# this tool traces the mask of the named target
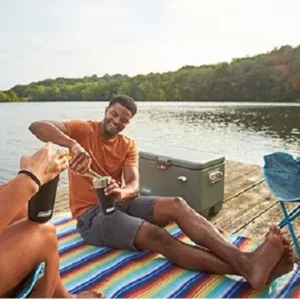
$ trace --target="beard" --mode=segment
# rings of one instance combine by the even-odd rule
[[[114,136],[120,132],[119,128],[113,125],[111,121],[107,120],[104,120],[103,125],[103,133],[105,137],[110,139],[114,137]]]

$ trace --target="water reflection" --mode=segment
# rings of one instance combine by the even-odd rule
[[[258,133],[262,133],[266,136],[271,137],[277,137],[283,140],[294,141],[299,143],[300,135],[300,124],[299,120],[300,114],[300,107],[233,107],[229,108],[209,109],[183,110],[169,111],[165,113],[159,113],[159,110],[151,112],[150,121],[159,121],[163,120],[167,123],[174,121],[178,124],[183,123],[196,125],[197,123],[200,127],[213,129],[216,127],[232,127],[236,130],[248,132],[251,131]]]
[[[140,110],[133,125],[128,129],[128,133],[139,141],[140,148],[148,147],[149,143],[159,143],[163,148],[165,144],[196,149],[213,153],[217,155],[224,155],[229,159],[256,164],[262,164],[262,158],[265,153],[276,151],[287,151],[295,154],[299,154],[300,146],[300,124],[298,120],[300,115],[300,107],[290,107],[282,106],[278,107],[236,106],[222,107],[150,107],[145,107]]]

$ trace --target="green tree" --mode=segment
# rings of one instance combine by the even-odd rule
[[[25,85],[17,85],[8,91],[0,91],[0,102],[25,101],[100,101],[107,100],[117,94],[126,93],[138,101],[231,101],[282,102],[287,101],[291,102],[299,101],[300,97],[300,47],[283,46],[267,53],[254,56],[234,59],[229,63],[223,62],[212,65],[193,66],[187,65],[174,72],[153,73],[131,77],[122,74],[106,75],[100,77],[96,75],[86,76],[82,78],[65,78],[47,79]]]
[[[0,102],[8,102],[8,98],[5,92],[4,91],[0,91]]]

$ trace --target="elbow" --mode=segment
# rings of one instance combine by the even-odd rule
[[[38,130],[38,128],[41,124],[41,122],[37,121],[33,122],[32,122],[28,128],[28,129],[32,134],[36,135]]]
[[[32,122],[28,128],[29,131],[34,134],[36,130],[37,126],[37,123],[39,122]]]

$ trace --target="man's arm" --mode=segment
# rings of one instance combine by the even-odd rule
[[[137,196],[139,192],[139,175],[138,168],[135,166],[129,166],[125,165],[123,169],[123,173],[125,182],[125,186],[122,189],[123,193],[123,197],[124,199],[128,199],[133,198]]]
[[[58,121],[36,121],[29,126],[29,130],[39,139],[44,142],[51,142],[57,145],[68,148],[72,153],[72,159],[69,166],[71,170],[77,173],[84,173],[90,168],[91,160],[90,156],[85,150],[75,139],[71,138],[68,134],[67,128],[64,122]]]
[[[109,195],[113,194],[116,200],[121,201],[125,201],[129,199],[133,198],[137,196],[139,192],[139,177],[138,168],[135,166],[125,165],[123,168],[123,173],[125,182],[125,186],[124,187],[120,187],[118,183],[117,183],[115,179],[111,179],[108,186],[105,189],[105,195]]]
[[[11,181],[8,184],[1,188],[0,193],[0,235],[16,216],[21,208],[23,208],[28,201],[35,195],[38,190],[38,185],[29,177],[23,174],[20,174]]]
[[[71,149],[73,146],[77,144],[77,142],[73,139],[67,135],[67,129],[64,123],[59,121],[37,121],[32,123],[29,127],[29,130],[39,139],[44,142],[51,142],[57,145]]]
[[[139,173],[137,165],[138,153],[138,152],[135,141],[131,141],[131,142],[123,167],[123,177],[125,182],[125,186],[121,188],[121,195],[120,200],[125,200],[133,198],[137,196],[139,192]]]

